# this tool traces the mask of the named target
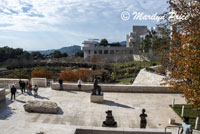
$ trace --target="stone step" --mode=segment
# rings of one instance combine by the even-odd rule
[[[39,132],[45,132],[45,134],[74,134],[77,128],[78,129],[88,130],[95,131],[108,131],[123,132],[123,134],[127,133],[131,134],[130,132],[133,132],[132,134],[135,132],[140,132],[142,134],[141,132],[149,132],[149,134],[152,132],[151,134],[154,132],[163,132],[163,134],[164,134],[164,129],[153,129],[147,128],[149,129],[130,128],[114,128],[98,127],[82,126],[78,126],[62,124],[53,124],[36,122],[38,123],[22,121],[12,120],[0,120],[0,128],[1,134],[35,134]],[[172,132],[172,134],[177,134],[177,129],[175,128],[171,129],[167,129],[167,132]],[[198,131],[194,131],[193,134],[200,134],[200,132]]]
[[[122,131],[126,132],[137,131],[156,132],[164,132],[164,129],[147,129],[143,130],[138,128],[131,129],[133,128],[113,128],[99,127],[81,126],[68,125],[60,124],[51,124],[43,122],[44,123],[36,122],[38,123],[22,121],[12,120],[0,120],[0,126],[1,134],[35,134],[39,132],[45,132],[45,134],[64,134],[62,133],[69,134],[74,134],[76,129],[92,130],[93,131],[108,131],[106,130],[113,131],[117,131],[121,132]]]

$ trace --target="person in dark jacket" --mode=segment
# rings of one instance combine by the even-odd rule
[[[13,98],[14,95],[14,101],[15,99],[16,89],[14,85],[12,85],[11,90],[11,101]]]
[[[59,78],[60,90],[63,90],[63,79],[61,77]]]
[[[19,86],[21,90],[21,91],[23,95],[23,88],[22,90],[23,86],[22,88],[22,82],[20,78],[19,82]]]
[[[36,84],[33,89],[34,93],[34,97],[37,97],[38,95],[38,86]]]
[[[24,81],[22,81],[21,86],[22,86],[22,90],[25,94],[25,91],[26,85]]]

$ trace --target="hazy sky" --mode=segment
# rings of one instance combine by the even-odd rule
[[[76,45],[82,45],[83,41],[89,38],[99,38],[97,39],[107,38],[109,42],[125,41],[126,37],[126,34],[132,31],[132,25],[146,25],[149,27],[155,26],[158,22],[155,20],[134,20],[132,13],[135,12],[142,12],[148,15],[152,15],[156,13],[161,13],[167,10],[168,5],[165,0],[0,0],[0,47],[7,46],[16,48],[18,47],[23,48],[26,50],[38,50],[60,48],[65,46]],[[128,11],[130,14],[130,19],[127,21],[123,21],[121,18],[121,13],[124,11]]]

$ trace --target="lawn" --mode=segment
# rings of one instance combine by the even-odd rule
[[[129,82],[134,78],[132,77],[128,78],[126,78],[118,79],[118,83],[121,84],[130,84],[128,85],[132,84]]]
[[[152,64],[149,62],[135,61],[132,61],[128,62],[122,62],[114,63],[113,66],[113,70],[114,74],[113,77],[116,81],[116,83],[123,84],[131,84],[130,81],[130,80],[134,80],[141,69],[145,67],[148,67]]]
[[[191,107],[193,106],[190,105],[184,105],[184,116],[186,116],[190,118],[190,123],[191,123],[194,130],[195,126],[196,118],[197,116],[200,117],[200,110],[197,110]],[[182,106],[181,104],[178,104],[174,105],[173,109],[171,105],[169,106],[183,119],[181,116]],[[200,121],[198,125],[198,130],[200,130]]]

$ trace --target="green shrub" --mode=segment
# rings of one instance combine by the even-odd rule
[[[150,72],[155,72],[155,70],[153,68],[147,67],[145,69]]]

